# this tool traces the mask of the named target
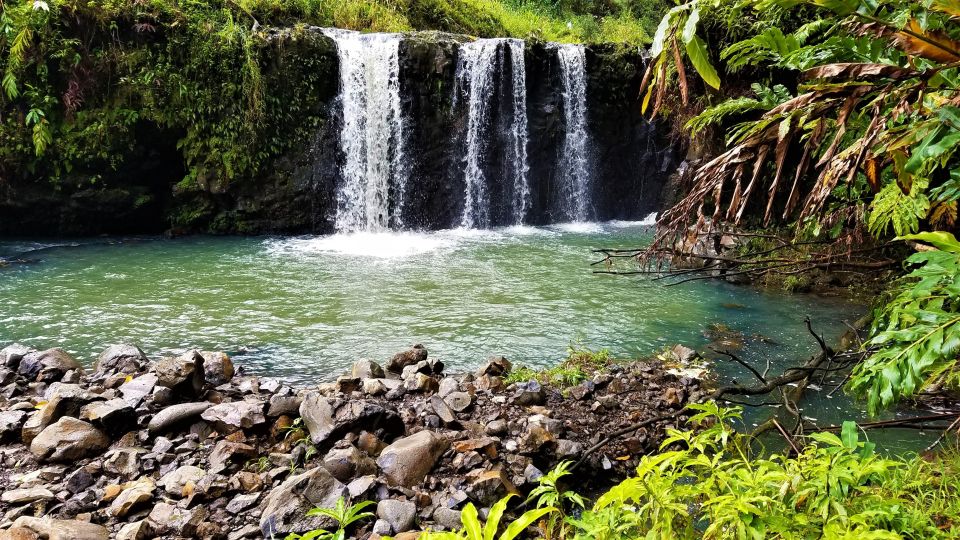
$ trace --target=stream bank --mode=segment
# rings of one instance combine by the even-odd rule
[[[661,422],[585,457],[584,451],[603,437],[607,427],[660,416],[704,395],[699,380],[672,372],[656,362],[617,363],[566,389],[533,381],[505,384],[512,364],[504,357],[493,357],[475,372],[457,376],[444,375],[444,365],[419,345],[395,354],[383,364],[362,359],[335,382],[296,388],[271,378],[244,374],[225,353],[196,351],[152,361],[134,345],[110,346],[89,372],[61,348],[39,351],[13,344],[0,351],[0,454],[5,470],[0,476],[0,538],[126,539],[163,538],[239,539],[278,536],[331,525],[322,518],[305,516],[313,506],[332,507],[338,498],[378,501],[378,520],[365,525],[356,537],[367,538],[425,528],[459,527],[459,509],[469,501],[485,508],[505,494],[527,492],[541,475],[561,461],[585,458],[580,477],[601,488],[632,473],[641,454],[655,450],[670,425]],[[689,351],[677,347],[678,362]]]

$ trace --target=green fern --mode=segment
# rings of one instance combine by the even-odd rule
[[[871,205],[867,223],[869,231],[875,235],[881,236],[887,234],[890,228],[899,236],[914,233],[919,229],[920,221],[926,217],[930,207],[930,201],[927,196],[926,190],[930,181],[924,178],[915,178],[908,194],[904,194],[898,182],[892,182],[884,186],[874,199]]]

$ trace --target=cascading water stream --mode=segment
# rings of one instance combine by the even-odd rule
[[[512,216],[514,224],[522,224],[530,205],[530,190],[527,178],[528,169],[527,150],[526,76],[524,54],[524,41],[516,39],[481,39],[460,46],[456,72],[457,90],[455,96],[455,106],[460,98],[465,100],[468,122],[465,140],[464,173],[464,209],[460,224],[465,228],[490,227],[490,190],[483,167],[490,141],[493,103],[497,93],[497,74],[503,67],[509,54],[511,70],[510,76],[511,98],[510,102],[511,120],[508,135],[509,142],[506,154],[511,163],[513,193],[511,203]]]
[[[507,39],[507,44],[510,55],[511,69],[512,103],[512,112],[513,118],[510,134],[513,152],[514,164],[513,202],[512,206],[514,223],[518,225],[523,224],[530,206],[531,194],[527,175],[529,168],[527,157],[528,131],[526,84],[525,51],[525,41],[517,39]]]
[[[489,140],[486,136],[490,120],[489,112],[493,90],[496,58],[500,40],[492,39],[483,39],[460,45],[456,75],[458,91],[455,95],[465,94],[468,117],[464,163],[464,178],[465,182],[464,207],[461,224],[465,228],[483,227],[489,227],[489,195],[482,166],[482,162]]]
[[[340,147],[345,157],[341,184],[338,190],[335,224],[337,232],[376,231],[402,227],[403,198],[408,174],[404,155],[404,123],[401,107],[399,76],[399,47],[401,36],[396,34],[364,34],[336,29],[326,29],[325,34],[335,41],[340,65],[340,103],[342,115]]]
[[[567,220],[579,222],[586,221],[590,218],[590,177],[591,167],[589,154],[590,142],[587,126],[586,83],[586,60],[584,46],[575,44],[563,44],[556,47],[561,73],[564,118],[566,126],[564,142],[559,162],[560,186],[561,191],[560,210],[562,217]]]

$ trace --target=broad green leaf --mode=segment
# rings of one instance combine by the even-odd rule
[[[697,25],[700,17],[699,8],[696,2],[693,2],[690,13],[685,21],[681,36],[684,43],[689,43],[696,35]]]
[[[856,423],[849,421],[844,421],[842,425],[841,435],[841,439],[844,447],[851,450],[856,448],[858,440],[858,429]]]
[[[548,507],[528,511],[512,522],[500,536],[498,540],[512,540],[518,536],[526,528],[548,513],[555,512],[556,508]]]
[[[483,536],[484,540],[492,540],[497,531],[502,517],[508,502],[513,495],[509,493],[508,495],[500,499],[492,506],[487,518],[487,520],[483,530]]]
[[[915,240],[929,244],[943,251],[956,254],[960,254],[960,243],[952,233],[940,231],[934,232],[922,232],[898,237],[899,240]]]
[[[720,84],[720,80],[716,70],[710,62],[706,46],[702,39],[695,35],[686,45],[687,54],[691,61],[694,67],[700,75],[704,82],[715,89],[719,89]]]
[[[461,512],[461,520],[467,535],[468,540],[483,540],[480,522],[476,508],[472,503],[468,503]]]

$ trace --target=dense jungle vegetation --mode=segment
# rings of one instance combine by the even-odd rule
[[[264,100],[265,81],[260,70],[261,26],[303,23],[375,30],[440,29],[484,36],[508,35],[548,40],[646,43],[652,26],[651,60],[642,88],[645,109],[653,116],[671,118],[695,137],[722,139],[719,152],[695,165],[684,199],[661,216],[653,249],[671,249],[692,231],[741,227],[786,233],[797,243],[825,243],[826,247],[785,259],[760,251],[736,264],[766,271],[797,272],[824,266],[841,267],[867,250],[882,250],[905,270],[876,308],[871,335],[846,387],[877,413],[932,386],[956,389],[960,379],[956,364],[960,343],[960,244],[955,237],[960,197],[960,24],[960,3],[951,0],[696,0],[672,6],[656,27],[656,2],[500,2],[495,0],[321,1],[242,0],[221,2],[32,0],[4,3],[0,23],[2,70],[0,178],[28,170],[56,181],[78,167],[123,161],[140,119],[183,130],[178,143],[190,166],[182,186],[252,174],[312,127],[309,106],[295,89],[323,75],[305,70],[284,95]],[[507,502],[493,508],[484,523],[467,507],[463,532],[428,534],[428,538],[511,539],[533,524],[547,538],[957,538],[960,512],[956,502],[958,455],[951,450],[928,458],[890,458],[877,455],[871,443],[860,441],[854,424],[845,424],[840,436],[826,433],[798,434],[789,440],[798,447],[773,455],[755,450],[729,426],[736,412],[705,404],[693,407],[692,431],[676,431],[660,453],[645,458],[636,475],[590,503],[560,487],[565,467],[548,476],[532,501],[540,506],[499,530]],[[346,524],[362,513],[338,509]]]
[[[158,126],[174,137],[188,169],[179,189],[255,176],[274,158],[303,139],[318,122],[309,91],[320,80],[334,76],[317,69],[317,58],[298,58],[297,69],[287,69],[283,75],[264,75],[262,68],[271,58],[266,29],[273,26],[293,27],[299,39],[312,39],[302,32],[303,25],[333,26],[367,31],[441,30],[483,37],[504,36],[560,41],[647,43],[660,10],[661,2],[571,0],[387,0],[246,0],[184,1],[166,0],[90,2],[83,0],[8,0],[0,4],[0,71],[3,75],[0,96],[0,179],[28,176],[56,181],[76,181],[74,171],[120,170],[145,125]],[[83,176],[82,181],[98,181],[98,172]]]

